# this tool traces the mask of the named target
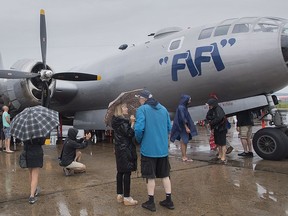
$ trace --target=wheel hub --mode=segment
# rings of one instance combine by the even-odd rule
[[[276,148],[276,141],[270,136],[263,136],[261,137],[260,137],[257,143],[259,150],[263,153],[267,154],[271,154],[275,152]]]

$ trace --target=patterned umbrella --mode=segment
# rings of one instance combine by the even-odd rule
[[[128,108],[128,114],[131,115],[135,115],[136,110],[140,105],[138,98],[135,97],[135,95],[140,94],[138,93],[144,89],[137,89],[135,90],[134,90],[126,92],[122,92],[116,99],[109,103],[109,104],[106,115],[104,120],[106,125],[108,126],[112,126],[111,125],[112,116],[114,115],[115,107],[120,104],[122,103],[126,103]]]
[[[39,105],[40,106],[37,106],[26,108],[21,112],[14,117],[11,123],[11,135],[14,137],[19,139],[23,141],[35,138],[46,137],[58,124],[59,126],[59,121],[58,112]]]

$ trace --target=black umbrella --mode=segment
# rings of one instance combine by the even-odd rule
[[[21,112],[14,117],[11,123],[11,135],[14,137],[19,139],[23,141],[36,138],[45,137],[55,128],[59,125],[59,121],[58,112],[39,105],[40,106],[37,106],[26,108]]]

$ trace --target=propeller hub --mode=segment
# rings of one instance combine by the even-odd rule
[[[41,70],[40,73],[41,74],[40,79],[43,81],[48,81],[52,78],[53,74],[54,73],[50,70]]]

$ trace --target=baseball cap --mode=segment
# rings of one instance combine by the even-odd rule
[[[148,98],[152,98],[153,96],[150,91],[146,90],[141,90],[138,95],[135,95],[135,97],[140,97],[148,99]]]

